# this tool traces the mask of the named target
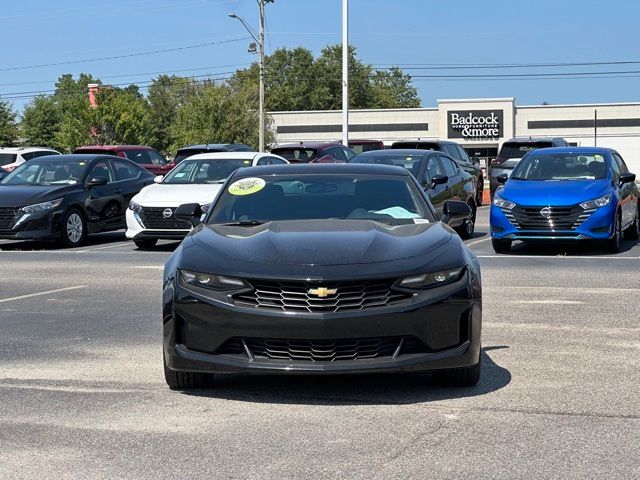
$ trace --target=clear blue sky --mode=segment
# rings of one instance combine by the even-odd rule
[[[246,35],[241,25],[226,15],[233,10],[257,27],[257,6],[254,0],[95,0],[91,3],[83,0],[1,0],[2,39],[0,46],[0,97],[15,93],[53,89],[54,80],[63,73],[90,73],[109,83],[144,82],[153,77],[149,72],[165,72],[185,69],[184,75],[199,75],[215,72],[227,72],[256,59],[246,51],[247,41],[113,60],[13,70],[9,68],[114,56],[232,39]],[[528,1],[490,0],[350,0],[350,39],[362,60],[375,65],[403,64],[492,64],[624,61],[640,61],[640,40],[638,30],[640,2],[628,0],[532,0]],[[639,73],[628,78],[515,79],[414,79],[424,106],[435,106],[437,98],[516,97],[518,104],[640,101]],[[341,0],[276,0],[267,6],[268,52],[279,47],[305,46],[317,54],[324,45],[340,42],[341,20]],[[417,75],[520,74],[524,73],[640,71],[639,64],[622,65],[486,70],[406,70]],[[28,99],[11,100],[19,111]]]

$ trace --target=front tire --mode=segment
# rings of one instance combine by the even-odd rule
[[[495,252],[498,253],[506,253],[510,251],[511,250],[512,242],[511,240],[505,239],[492,238],[492,246]]]
[[[481,356],[477,363],[471,366],[437,371],[435,373],[435,377],[438,383],[446,386],[457,387],[471,387],[477,384],[481,375]]]
[[[214,375],[205,373],[195,372],[184,372],[171,370],[167,365],[163,352],[164,378],[170,390],[183,390],[199,388],[204,388],[212,386],[214,379]]]
[[[60,242],[63,247],[70,248],[78,247],[83,244],[87,234],[87,228],[85,219],[81,212],[75,208],[70,208],[63,217],[61,223],[61,233]]]
[[[134,242],[137,248],[143,250],[152,248],[156,245],[158,240],[156,239],[135,239]]]
[[[626,240],[638,240],[640,237],[640,204],[638,204],[636,210],[636,214],[634,222],[624,231],[624,236]]]
[[[608,253],[618,253],[620,250],[622,238],[621,225],[621,216],[619,212],[617,212],[615,220],[614,232],[613,237],[605,241],[605,247]]]

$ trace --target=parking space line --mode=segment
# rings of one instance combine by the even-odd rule
[[[640,260],[640,257],[628,256],[582,256],[560,255],[477,255],[478,258],[505,259],[513,260],[516,259],[558,259],[569,260],[573,259],[588,260]]]
[[[491,239],[491,237],[490,236],[486,236],[488,237],[472,241],[468,243],[466,243],[467,246],[471,246],[487,241]]]
[[[141,269],[158,270],[164,270],[164,266],[162,265],[153,265],[149,266],[132,266],[131,268]]]
[[[130,244],[131,244],[132,248],[133,246],[132,242],[119,242],[121,243],[112,244],[105,246],[98,247],[94,248],[89,248],[84,251],[89,252],[102,250],[119,247],[120,246],[124,246]]]
[[[33,297],[46,295],[54,293],[62,292],[85,288],[88,287],[85,285],[74,286],[46,291],[29,294],[22,295],[3,299],[0,299],[0,303],[18,300]]]

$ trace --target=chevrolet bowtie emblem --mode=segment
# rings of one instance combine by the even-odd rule
[[[322,287],[318,287],[320,288],[315,288],[309,289],[307,293],[310,295],[313,295],[322,298],[324,298],[330,295],[333,295],[337,293],[337,289],[333,289]]]

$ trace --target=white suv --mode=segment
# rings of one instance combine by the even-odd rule
[[[0,167],[7,172],[11,172],[18,166],[31,159],[42,156],[49,155],[59,155],[61,152],[45,147],[0,147]]]

